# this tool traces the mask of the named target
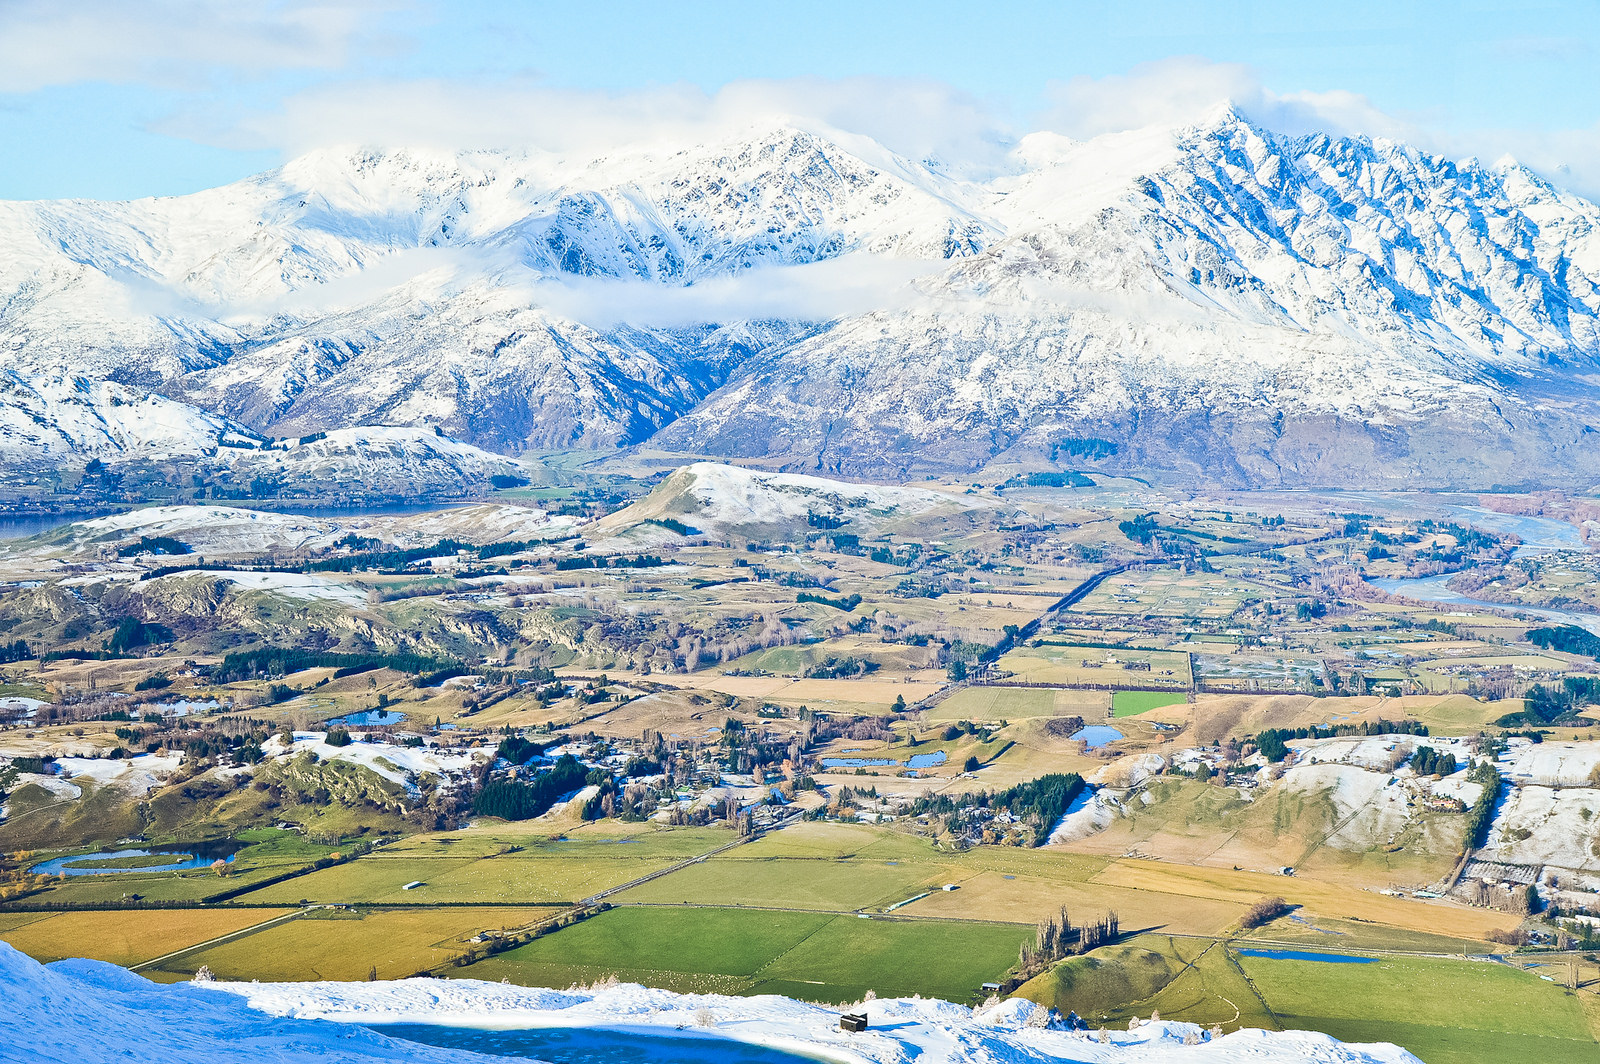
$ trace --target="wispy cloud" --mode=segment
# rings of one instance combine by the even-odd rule
[[[330,70],[344,66],[353,45],[382,45],[381,18],[408,5],[401,0],[139,0],[10,0],[0,4],[0,92],[17,93],[84,82],[139,83],[194,89],[227,72],[268,76],[286,70]]]
[[[735,81],[711,93],[685,83],[629,92],[604,92],[553,87],[527,77],[489,82],[435,79],[334,82],[293,94],[272,110],[242,115],[187,111],[161,124],[163,131],[230,148],[274,148],[293,154],[331,145],[395,147],[530,149],[595,155],[620,150],[682,146],[762,122],[785,121],[798,127],[863,136],[915,161],[930,161],[965,172],[997,166],[1011,147],[1012,133],[995,112],[971,96],[938,82],[880,78],[752,80]]]

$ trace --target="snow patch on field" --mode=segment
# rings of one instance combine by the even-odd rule
[[[1600,837],[1600,791],[1588,788],[1555,788],[1533,785],[1509,787],[1481,856],[1484,860],[1523,865],[1548,865],[1575,870],[1600,871],[1600,855],[1595,854],[1593,846]],[[1530,833],[1526,839],[1518,837],[1524,832]]]
[[[163,783],[180,766],[182,754],[175,753],[165,755],[145,754],[125,759],[69,757],[57,758],[60,775],[66,779],[78,780],[87,779],[101,786],[114,786],[134,797],[144,797]]]
[[[198,575],[224,580],[242,590],[278,593],[288,597],[314,601],[329,601],[351,606],[360,606],[366,601],[366,594],[362,589],[321,576],[293,573],[237,571],[187,570],[161,579],[174,579]]]
[[[1552,741],[1538,744],[1512,745],[1500,761],[1502,773],[1513,781],[1558,786],[1582,786],[1590,783],[1592,775],[1600,764],[1600,742],[1558,742]]]
[[[1122,807],[1118,801],[1099,789],[1086,788],[1073,801],[1049,836],[1049,843],[1065,843],[1082,839],[1106,829],[1121,811]]]
[[[262,747],[267,756],[281,756],[311,752],[320,760],[345,762],[362,766],[392,783],[412,789],[407,776],[433,774],[444,778],[467,771],[476,763],[492,755],[489,750],[447,751],[428,746],[410,747],[381,742],[353,742],[345,746],[333,746],[326,743],[326,732],[296,732],[292,749],[286,749],[279,736],[272,736]]]

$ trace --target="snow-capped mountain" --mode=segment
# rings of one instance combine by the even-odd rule
[[[61,202],[0,204],[0,363],[26,376],[66,371],[144,384],[282,435],[374,422],[432,425],[498,449],[607,447],[640,440],[695,405],[743,358],[817,328],[817,321],[688,321],[640,329],[608,314],[654,288],[680,288],[765,268],[802,266],[850,253],[919,259],[971,252],[989,235],[984,224],[939,194],[941,183],[924,174],[901,177],[894,161],[875,168],[813,135],[781,127],[692,150],[577,161],[536,155],[320,152],[259,177],[192,196],[117,204]],[[550,309],[576,300],[597,307],[598,327]]]
[[[1009,172],[983,183],[957,181],[859,137],[770,124],[681,149],[643,148],[596,158],[507,153],[319,152],[243,182],[187,197],[122,203],[0,203],[0,365],[26,386],[61,377],[103,378],[150,389],[259,433],[286,437],[368,424],[428,426],[499,452],[628,444],[866,476],[974,469],[994,460],[1170,473],[1240,484],[1418,485],[1585,482],[1600,474],[1594,431],[1600,343],[1600,209],[1515,166],[1446,161],[1398,143],[1274,134],[1223,108],[1196,126],[1112,134],[1082,143],[1038,133],[1020,142]]]
[[[1227,111],[1198,129],[1118,135],[1083,144],[1035,143],[1036,166],[995,190],[1011,236],[921,282],[912,304],[858,317],[746,365],[736,380],[658,438],[657,445],[715,454],[806,456],[820,469],[856,470],[975,467],[997,455],[1072,464],[1117,450],[1112,467],[1182,471],[1235,483],[1482,484],[1593,477],[1600,469],[1594,445],[1600,261],[1599,210],[1519,169],[1449,163],[1398,144],[1275,136]]]

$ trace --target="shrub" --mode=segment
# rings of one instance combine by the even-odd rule
[[[1240,927],[1247,929],[1259,927],[1290,911],[1292,907],[1281,897],[1273,897],[1260,899],[1248,909],[1240,921]]]

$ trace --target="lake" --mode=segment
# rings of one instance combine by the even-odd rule
[[[194,844],[164,844],[102,852],[78,854],[52,859],[31,867],[28,871],[37,875],[64,875],[69,877],[137,872],[145,873],[179,871],[209,867],[218,859],[233,863],[235,853],[246,844],[232,839]],[[159,865],[135,865],[120,867],[71,867],[80,863],[135,859],[169,853],[174,859],[172,863]]]
[[[370,1026],[374,1031],[393,1038],[435,1046],[499,1056],[541,1060],[554,1064],[815,1064],[818,1059],[707,1034],[686,1034],[680,1037],[584,1027],[552,1027],[509,1030],[489,1030],[421,1024],[386,1024]]]

